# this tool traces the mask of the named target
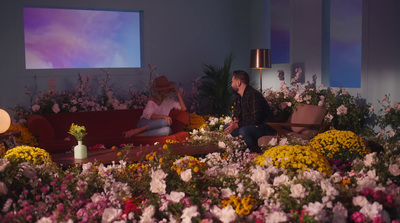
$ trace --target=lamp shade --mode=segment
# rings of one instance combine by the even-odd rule
[[[270,49],[252,49],[251,52],[250,64],[250,68],[257,69],[271,68],[271,64]]]
[[[0,110],[0,134],[6,132],[9,128],[11,124],[11,120],[9,115],[5,110],[1,109]]]

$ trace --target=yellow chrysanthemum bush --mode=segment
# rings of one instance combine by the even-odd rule
[[[27,145],[32,146],[34,147],[39,145],[38,142],[37,138],[31,134],[31,133],[26,126],[20,125],[11,125],[9,129],[10,130],[15,130],[20,131],[21,135],[18,137],[16,137],[16,142],[20,145]]]
[[[40,148],[27,146],[17,146],[7,151],[4,157],[5,158],[7,158],[10,162],[15,163],[29,162],[35,165],[37,165],[51,162],[50,154],[46,151]]]
[[[190,131],[194,129],[200,129],[206,126],[206,120],[201,116],[194,113],[189,113],[189,125],[186,126],[186,129]]]
[[[369,148],[366,145],[361,137],[350,131],[334,130],[330,130],[323,133],[319,134],[309,141],[309,145],[322,154],[326,159],[331,160],[340,160],[344,162],[349,162],[353,161],[357,157],[361,158],[370,152]]]
[[[317,151],[310,146],[296,145],[278,145],[280,146],[273,147],[265,151],[262,155],[258,156],[254,159],[254,162],[259,165],[263,166],[266,164],[266,160],[270,164],[276,167],[291,170],[298,172],[312,169],[320,172],[326,175],[332,174],[331,168],[326,158]]]

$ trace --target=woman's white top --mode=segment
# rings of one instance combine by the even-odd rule
[[[148,101],[141,117],[141,118],[150,119],[151,115],[155,114],[159,115],[163,115],[168,116],[171,110],[174,109],[181,109],[181,107],[179,103],[172,99],[173,98],[168,97],[159,105],[157,105],[154,101],[150,100]]]

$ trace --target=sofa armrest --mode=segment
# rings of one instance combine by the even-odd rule
[[[169,115],[172,119],[172,123],[171,128],[173,133],[178,133],[176,132],[184,131],[184,127],[189,124],[189,114],[187,111],[177,110],[174,109],[173,111],[172,109]]]
[[[39,138],[39,142],[51,142],[55,140],[55,135],[53,127],[51,125],[42,115],[35,114],[30,116],[29,117],[27,121],[27,125],[30,132],[35,136]]]

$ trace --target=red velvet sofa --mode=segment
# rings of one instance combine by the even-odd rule
[[[29,117],[27,123],[29,131],[35,136],[37,136],[39,141],[39,147],[51,153],[61,153],[71,151],[77,143],[76,139],[72,135],[68,134],[69,129],[72,123],[82,126],[85,126],[87,133],[83,140],[83,144],[89,148],[99,144],[103,145],[107,148],[114,146],[119,146],[122,144],[142,145],[153,144],[156,142],[165,143],[167,139],[179,141],[184,141],[189,137],[189,133],[184,131],[184,127],[189,123],[189,116],[188,112],[177,110],[172,110],[170,114],[173,121],[171,126],[173,134],[161,137],[155,137],[137,136],[126,138],[123,136],[123,132],[135,128],[139,119],[142,114],[143,109],[128,109],[126,110],[96,111],[84,112],[48,114],[34,114]],[[69,142],[66,138],[70,138]]]

